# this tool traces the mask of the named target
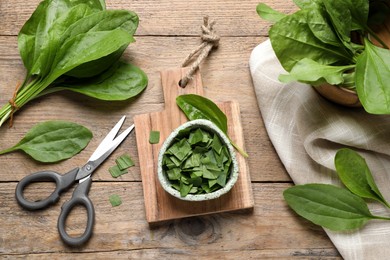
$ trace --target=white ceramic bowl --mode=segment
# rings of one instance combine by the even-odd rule
[[[228,138],[215,124],[208,120],[200,119],[189,121],[180,126],[172,132],[164,142],[160,150],[158,158],[158,179],[164,190],[173,196],[179,199],[189,201],[203,201],[208,200],[215,199],[230,191],[236,182],[238,177],[238,163],[236,157],[235,151],[230,142]],[[180,131],[188,128],[201,128],[212,133],[216,133],[220,138],[224,145],[226,145],[231,156],[232,161],[232,165],[230,174],[228,179],[226,185],[222,188],[210,193],[200,194],[189,194],[185,197],[181,197],[180,192],[175,189],[171,187],[171,183],[164,172],[162,166],[163,156],[165,152],[173,143],[175,138]]]

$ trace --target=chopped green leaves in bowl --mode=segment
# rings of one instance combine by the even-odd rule
[[[200,201],[213,199],[217,198],[231,190],[238,177],[238,164],[236,158],[234,149],[226,135],[211,121],[202,119],[198,119],[184,123],[170,134],[163,144],[160,151],[158,159],[158,178],[163,188],[172,195],[180,199],[190,201]]]

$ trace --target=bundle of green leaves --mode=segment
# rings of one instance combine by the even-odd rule
[[[135,66],[119,61],[122,54],[130,43],[134,41],[133,35],[138,27],[138,16],[133,12],[125,10],[106,10],[105,0],[44,0],[38,6],[29,19],[24,25],[18,35],[18,45],[20,54],[27,71],[24,81],[15,91],[14,98],[0,109],[0,126],[18,109],[34,98],[50,93],[62,90],[68,90],[78,92],[102,100],[125,100],[135,96],[144,90],[147,84],[147,77],[143,71]]]
[[[171,182],[171,186],[180,192],[180,196],[184,197],[188,194],[201,194],[213,192],[225,186],[231,171],[232,159],[226,145],[223,144],[217,134],[213,133],[201,128],[188,128],[181,131],[173,143],[164,154],[162,164],[164,173]]]
[[[387,46],[369,26],[382,23],[390,14],[389,2],[385,0],[293,0],[300,9],[292,14],[287,15],[279,12],[262,3],[257,6],[257,11],[260,17],[274,23],[269,31],[269,36],[272,46],[279,61],[289,75],[280,75],[279,80],[283,82],[297,81],[316,86],[326,83],[355,90],[363,107],[367,112],[375,114],[390,114],[390,108],[390,64],[390,51]],[[371,42],[372,37],[382,46],[376,46]],[[352,40],[354,34],[358,40]]]

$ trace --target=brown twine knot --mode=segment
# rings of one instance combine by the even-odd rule
[[[204,19],[204,23],[202,26],[202,36],[201,34],[202,43],[188,55],[182,64],[182,67],[188,66],[190,62],[196,55],[197,57],[192,63],[186,75],[180,81],[179,85],[184,88],[192,78],[192,77],[195,72],[199,67],[200,63],[208,56],[210,52],[213,47],[218,47],[219,42],[220,38],[215,32],[213,28],[215,21],[211,21],[209,24],[209,19],[207,15]]]
[[[12,97],[9,101],[9,103],[11,107],[10,119],[9,124],[10,129],[13,125],[13,116],[16,110],[20,109],[19,108],[16,103],[16,100],[17,94],[21,85],[21,84],[19,81],[16,86]]]

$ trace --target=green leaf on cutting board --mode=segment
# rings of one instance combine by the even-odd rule
[[[181,109],[189,120],[206,119],[212,122],[223,132],[228,136],[227,116],[226,116],[213,101],[202,96],[194,94],[188,94],[186,95],[181,95],[176,98],[176,103]],[[248,157],[248,154],[237,145],[229,138],[231,143],[244,157]]]

